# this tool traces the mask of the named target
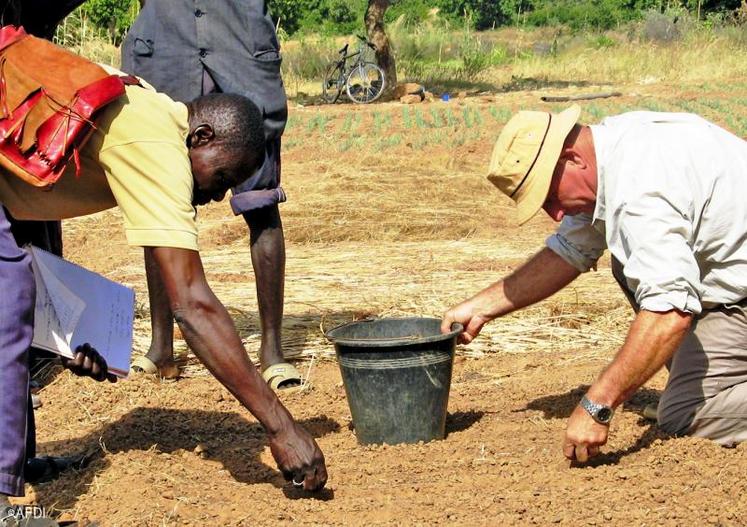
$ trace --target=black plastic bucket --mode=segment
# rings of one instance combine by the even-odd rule
[[[385,318],[348,323],[330,330],[326,335],[334,343],[357,438],[361,444],[382,443],[395,444],[444,439],[445,425],[456,338],[462,331],[461,325],[455,323],[450,334],[441,334],[439,318]]]

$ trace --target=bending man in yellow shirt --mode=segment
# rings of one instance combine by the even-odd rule
[[[89,214],[117,206],[122,212],[128,244],[141,246],[158,266],[173,313],[190,348],[213,374],[266,428],[273,455],[285,477],[308,490],[322,489],[327,477],[323,454],[312,437],[299,426],[251,364],[229,315],[208,286],[199,254],[195,206],[222,199],[227,191],[255,172],[264,157],[264,138],[261,113],[251,101],[239,95],[214,94],[183,105],[145,86],[128,86],[125,95],[105,108],[94,133],[81,152],[81,176],[76,178],[73,162],[52,191],[42,191],[9,174],[0,173],[0,201],[16,218],[30,220],[56,220]],[[28,350],[31,341],[34,300],[34,283],[28,255],[18,247],[11,234],[4,211],[0,208],[0,303],[0,385],[2,389],[0,405],[0,509],[7,503],[7,496],[22,494],[28,408]],[[102,380],[107,378],[106,366],[90,348],[82,350],[78,363],[67,364],[74,372]]]

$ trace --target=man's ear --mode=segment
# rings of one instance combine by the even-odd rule
[[[572,146],[566,146],[562,150],[560,158],[567,163],[572,163],[577,168],[581,169],[585,169],[587,165],[587,161],[586,160],[577,149]]]
[[[188,143],[189,147],[194,147],[203,146],[207,144],[216,137],[212,128],[209,124],[199,124],[190,134]]]

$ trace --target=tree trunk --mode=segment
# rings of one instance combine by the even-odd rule
[[[390,0],[369,0],[368,5],[364,19],[368,38],[376,48],[375,53],[377,63],[381,67],[385,74],[385,90],[382,98],[388,98],[391,93],[397,85],[397,77],[394,57],[393,57],[389,39],[386,34],[384,24],[384,15],[386,10],[390,4]]]

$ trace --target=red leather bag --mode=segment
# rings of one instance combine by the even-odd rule
[[[76,168],[80,168],[78,153],[95,127],[94,119],[97,111],[125,93],[125,84],[134,82],[106,72],[103,68],[48,41],[27,34],[21,27],[5,26],[0,29],[0,166],[32,185],[39,187],[50,187],[59,179],[71,157],[76,161]]]

